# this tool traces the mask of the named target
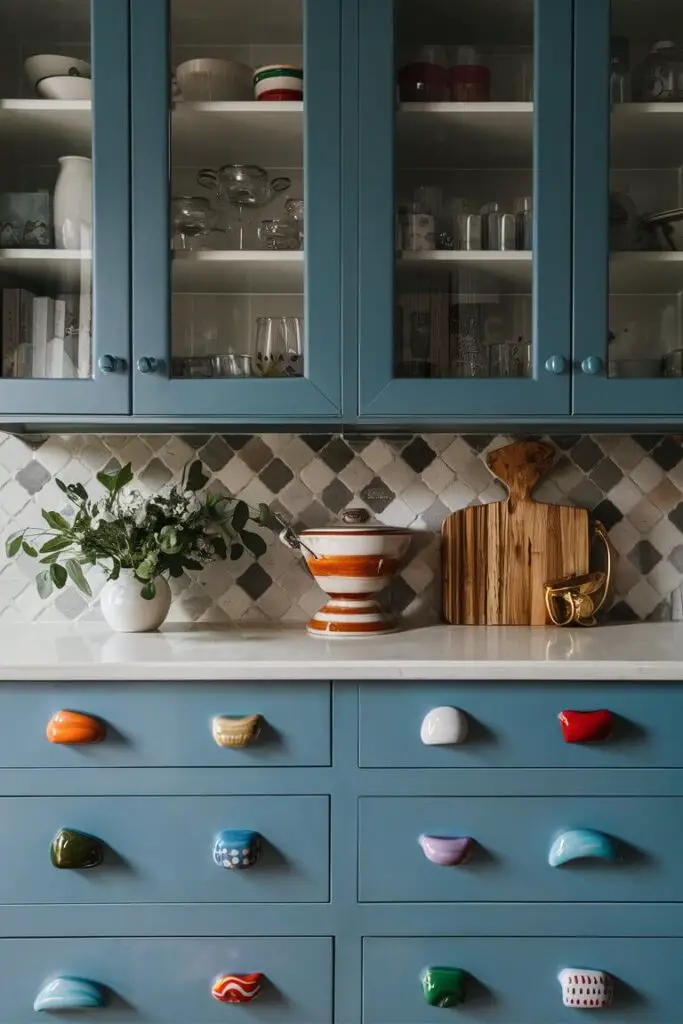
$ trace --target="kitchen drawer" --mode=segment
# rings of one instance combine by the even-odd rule
[[[0,684],[0,767],[75,767],[124,766],[137,767],[313,766],[330,764],[330,686],[326,683],[235,683],[227,682],[159,683],[118,682],[112,683],[70,683]],[[107,728],[103,741],[92,744],[64,745],[47,742],[46,724],[60,708],[76,711],[99,718]],[[236,716],[258,713],[265,719],[265,727],[256,741],[243,748],[219,747],[211,734],[214,716]]]
[[[0,984],[3,1024],[34,1024],[39,1017],[33,1010],[34,999],[45,983],[60,975],[86,978],[108,989],[108,1005],[101,1009],[59,1012],[53,1019],[78,1024],[211,1024],[215,1022],[244,1021],[253,1024],[330,1024],[332,1017],[332,940],[326,937],[308,938],[271,936],[243,938],[105,938],[0,940]],[[264,975],[261,992],[250,1004],[239,1006],[221,1004],[211,997],[211,984],[218,975],[229,973],[249,973],[257,971]]]
[[[683,767],[681,727],[683,720],[683,688],[671,684],[515,683],[415,683],[368,683],[360,685],[360,766],[365,767],[428,768],[487,767]],[[590,710],[602,708],[611,710],[615,716],[613,736],[601,743],[565,743],[557,716],[563,709]],[[429,710],[442,705],[458,707],[467,715],[468,733],[463,743],[440,746],[423,745],[420,736],[421,725]]]
[[[364,902],[460,902],[465,901],[584,902],[683,902],[683,872],[680,865],[683,846],[683,798],[459,797],[416,798],[366,797],[359,800],[359,899]],[[622,861],[583,859],[552,867],[547,861],[552,842],[566,830],[592,828],[613,837]],[[470,836],[476,841],[468,862],[444,868],[427,859],[417,841],[421,833],[443,836]]]
[[[628,938],[455,938],[373,938],[364,939],[363,964],[363,1024],[426,1024],[446,1019],[461,1022],[511,1024],[559,1024],[577,1020],[576,1009],[563,1007],[558,975],[564,968],[573,967],[606,971],[615,979],[613,1005],[606,1010],[607,1018],[620,1022],[632,1021],[641,1024],[671,1024],[680,1019],[680,963],[683,956],[683,939]],[[419,976],[427,966],[449,966],[464,969],[469,976],[465,1002],[450,1010],[426,1005]]]
[[[29,797],[0,799],[0,904],[157,903],[224,903],[323,902],[329,899],[329,802],[326,796],[199,796],[191,797]],[[86,870],[57,869],[50,862],[51,839],[60,828],[69,828],[97,837],[106,845],[103,864]],[[263,855],[252,867],[236,871],[214,864],[213,847],[216,834],[225,829],[252,829],[263,836]]]

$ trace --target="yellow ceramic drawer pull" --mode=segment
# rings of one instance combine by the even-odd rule
[[[214,716],[212,724],[212,732],[215,742],[222,747],[244,748],[257,740],[263,728],[264,720],[260,714],[252,714],[245,716]]]
[[[103,722],[96,718],[79,712],[64,710],[60,710],[49,721],[46,732],[48,740],[54,744],[70,745],[89,744],[97,743],[104,739],[106,730]]]

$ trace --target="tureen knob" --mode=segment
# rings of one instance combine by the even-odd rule
[[[364,508],[349,508],[341,511],[341,519],[346,524],[361,524],[369,520],[370,516],[369,512]]]

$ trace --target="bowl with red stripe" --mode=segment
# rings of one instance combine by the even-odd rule
[[[292,539],[292,531],[284,530],[280,538],[291,546],[299,547],[315,580],[328,596],[328,601],[308,622],[307,629],[311,635],[329,638],[367,637],[387,634],[398,630],[398,621],[379,606],[377,597],[397,572],[408,550],[412,535],[410,530],[394,528],[370,522],[369,513],[364,509],[353,508],[342,511],[341,522],[328,527],[305,530]]]
[[[256,69],[253,78],[255,99],[259,101],[301,101],[303,97],[303,70],[299,65],[275,64],[273,65],[266,65]]]

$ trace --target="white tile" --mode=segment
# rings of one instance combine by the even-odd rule
[[[421,593],[434,582],[434,573],[424,560],[416,559],[401,571],[401,576],[413,589],[417,595]]]
[[[613,570],[613,583],[615,598],[626,597],[630,592],[638,583],[641,578],[641,574],[629,560],[625,558],[619,558]]]
[[[623,477],[607,494],[608,499],[626,516],[638,503],[642,498],[642,494],[639,488],[627,477]]]
[[[508,496],[507,490],[502,483],[495,480],[491,482],[490,486],[480,493],[478,497],[480,503],[484,504],[506,500]]]
[[[356,455],[350,463],[339,473],[339,478],[356,496],[370,483],[374,476],[372,470],[364,463],[360,457]],[[405,466],[409,473],[409,467]],[[394,493],[398,493],[393,489]]]
[[[230,619],[235,620],[239,619],[252,604],[252,601],[242,588],[235,584],[228,589],[218,600],[219,606],[223,609]]]
[[[465,466],[458,475],[460,479],[465,481],[478,494],[490,487],[493,479],[492,474],[484,462],[478,459],[474,459],[469,465]]]
[[[144,442],[141,438],[136,436],[131,438],[120,452],[118,458],[124,465],[130,462],[134,473],[138,473],[152,459],[152,451]]]
[[[430,488],[420,481],[416,481],[405,489],[402,495],[402,501],[417,515],[424,512],[431,507],[434,502],[434,494]]]
[[[625,518],[615,525],[609,532],[609,537],[611,542],[618,554],[626,556],[638,542],[642,539],[642,535],[629,520]]]
[[[416,513],[404,500],[396,498],[392,501],[382,513],[378,517],[384,524],[397,527],[407,527],[412,523],[415,518]]]
[[[293,604],[282,617],[282,622],[288,624],[300,624],[303,630],[304,625],[310,616],[306,611],[297,604]]]
[[[326,603],[326,596],[316,584],[306,593],[300,597],[297,603],[302,610],[306,612],[308,616],[312,616],[317,611]]]
[[[648,538],[661,554],[666,557],[674,548],[681,543],[681,533],[668,518],[663,518],[654,527],[649,534]]]
[[[267,443],[274,453],[280,453],[281,450],[291,443],[294,435],[287,433],[280,433],[274,434],[268,433]]]
[[[630,477],[637,486],[642,490],[644,494],[647,494],[657,486],[665,476],[664,470],[650,457],[645,457],[631,470]]]
[[[475,501],[476,495],[473,489],[467,484],[461,480],[456,478],[439,496],[441,501],[450,509],[454,511],[468,506]]]
[[[269,505],[273,502],[273,494],[259,478],[255,477],[246,484],[246,485],[236,496],[254,508],[261,503],[265,503]],[[258,529],[252,523],[251,529]]]
[[[176,477],[180,477],[187,464],[191,462],[195,456],[195,452],[188,444],[178,437],[173,437],[161,450],[158,456],[165,465],[174,473]]]
[[[643,450],[641,446],[629,436],[621,436],[615,440],[614,447],[609,450],[609,454],[613,461],[624,471],[629,472],[643,459]],[[603,443],[603,450],[606,450]]]
[[[303,468],[299,476],[300,480],[312,492],[319,496],[325,488],[335,479],[335,473],[320,458],[316,458]]]
[[[0,492],[0,504],[5,511],[11,516],[17,516],[29,501],[29,496],[26,490],[13,479],[7,482]]]
[[[260,597],[257,603],[259,609],[266,615],[269,620],[279,620],[292,605],[293,601],[290,595],[277,585],[274,584]]]
[[[221,481],[232,495],[239,493],[254,477],[254,473],[239,456],[235,456],[216,474],[216,478]]]
[[[473,461],[477,459],[477,457],[467,443],[461,437],[457,437],[444,451],[441,456],[444,462],[458,474]]]
[[[313,496],[310,490],[296,477],[279,493],[278,498],[282,505],[294,516],[296,516],[303,512],[312,502]]]
[[[310,574],[304,566],[304,563],[292,565],[286,573],[279,578],[278,583],[291,598],[295,603],[305,594],[310,592],[313,582]]]
[[[39,460],[51,475],[59,475],[63,469],[67,466],[72,456],[70,449],[59,436],[52,436],[41,447],[39,451]]]
[[[5,435],[0,446],[0,464],[13,473],[21,469],[31,460],[33,450],[17,437],[10,435]]]
[[[385,442],[378,438],[376,438],[359,454],[363,461],[372,469],[375,474],[381,475],[381,470],[392,462],[396,456],[392,448]]]
[[[296,474],[315,458],[315,454],[305,442],[298,437],[295,437],[286,443],[278,452],[280,459]]]
[[[423,481],[437,496],[455,479],[455,472],[441,459],[437,458],[425,469],[421,475]]]
[[[629,512],[629,518],[635,527],[642,533],[649,533],[657,522],[661,519],[663,515],[662,511],[655,506],[645,497]]]
[[[663,560],[648,574],[647,579],[651,586],[662,596],[669,596],[676,587],[680,585],[681,581],[681,574],[668,560]]]
[[[417,479],[417,475],[402,458],[398,457],[381,470],[381,478],[396,495],[400,495],[405,489]]]
[[[628,603],[634,611],[641,619],[645,619],[653,610],[660,601],[661,596],[647,581],[643,579],[628,593]]]
[[[558,470],[553,470],[550,477],[564,495],[568,494],[577,486],[585,480],[585,474],[576,466],[572,464],[568,466],[562,467]]]

